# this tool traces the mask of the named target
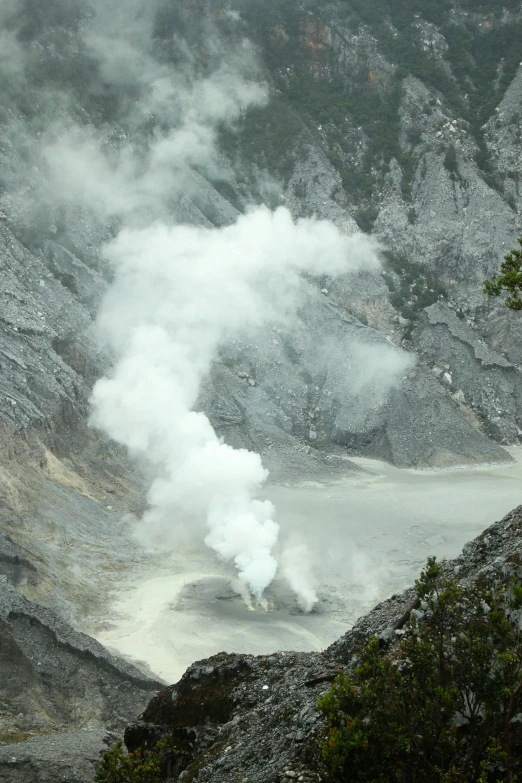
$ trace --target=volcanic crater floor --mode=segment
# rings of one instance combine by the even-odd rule
[[[428,557],[455,558],[466,543],[522,501],[522,448],[509,449],[514,463],[443,470],[406,470],[368,459],[353,460],[365,471],[331,483],[269,484],[264,494],[276,504],[282,546],[306,543],[310,554],[313,578],[319,599],[311,613],[303,613],[285,580],[278,575],[266,592],[262,604],[246,602],[239,594],[234,567],[219,561],[211,551],[195,543],[180,542],[177,548],[156,554],[115,580],[102,614],[89,618],[88,627],[83,628],[114,652],[130,660],[169,683],[177,681],[192,662],[223,651],[266,655],[278,650],[319,651],[333,642],[379,601],[411,585]]]

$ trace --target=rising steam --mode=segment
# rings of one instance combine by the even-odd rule
[[[207,523],[206,543],[224,559],[233,561],[252,594],[259,598],[276,574],[277,564],[273,554],[279,531],[272,503],[255,499],[267,475],[258,454],[232,448],[219,440],[205,414],[193,411],[202,384],[220,347],[230,338],[253,333],[266,324],[286,325],[294,318],[305,288],[302,275],[335,275],[377,263],[372,241],[362,235],[347,237],[330,223],[310,220],[293,221],[287,210],[281,208],[274,213],[260,207],[227,228],[213,229],[158,224],[142,230],[126,230],[105,250],[117,273],[99,317],[100,330],[119,359],[111,377],[98,381],[93,392],[93,423],[136,454],[145,456],[159,473],[148,494],[150,508],[143,519],[150,536],[162,536],[165,526]],[[298,579],[296,570],[286,561],[284,571],[304,607],[313,604],[311,588]]]
[[[22,0],[4,0],[0,13],[0,98],[12,100],[9,86],[24,82],[24,74],[51,68],[45,89],[32,87],[23,97],[22,104],[43,107],[35,123],[30,155],[27,139],[21,146],[19,169],[26,171],[15,200],[32,214],[34,204],[87,233],[96,248],[101,236],[118,235],[102,252],[114,270],[114,280],[98,316],[98,333],[114,357],[114,370],[94,386],[91,422],[150,465],[155,477],[148,495],[149,507],[141,523],[141,538],[165,542],[166,531],[193,528],[222,559],[234,563],[244,587],[259,599],[276,574],[279,527],[272,503],[258,499],[267,473],[258,454],[228,446],[216,435],[206,415],[196,410],[200,388],[220,350],[230,339],[255,336],[268,327],[290,328],[315,276],[334,276],[377,265],[374,243],[363,235],[346,236],[330,223],[308,219],[295,222],[288,211],[257,208],[222,228],[175,225],[183,221],[211,225],[191,200],[197,173],[222,174],[216,142],[219,126],[236,122],[252,105],[264,105],[269,94],[256,75],[255,51],[243,37],[239,14],[221,15],[229,28],[223,39],[194,13],[190,23],[202,37],[190,47],[177,32],[157,34],[158,20],[165,11],[178,14],[181,26],[189,8],[157,1],[55,0],[53,12],[65,27],[49,45],[21,46],[18,27],[26,16]],[[280,570],[306,611],[317,599],[305,545],[297,540],[282,553]],[[369,371],[377,386],[389,388],[406,365],[379,348]],[[13,149],[17,150],[17,110],[15,102],[9,115]],[[228,204],[227,220],[232,221],[235,209]],[[371,352],[365,349],[360,363],[367,363]],[[259,171],[258,185],[268,173]],[[207,192],[219,198],[206,181]],[[90,115],[81,103],[94,108]]]

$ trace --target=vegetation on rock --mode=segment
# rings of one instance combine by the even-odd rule
[[[403,317],[413,321],[417,319],[420,311],[447,296],[446,290],[436,279],[417,264],[389,251],[384,251],[383,256],[383,277],[390,290],[390,301],[400,312]]]
[[[335,780],[365,783],[388,783],[393,780],[408,783],[513,783],[522,772],[522,633],[520,627],[522,588],[517,581],[497,583],[492,587],[459,585],[443,575],[442,567],[432,557],[416,583],[420,610],[414,611],[399,645],[384,650],[377,639],[372,638],[362,652],[353,670],[339,675],[331,690],[320,699],[319,706],[330,722],[329,736],[323,743],[323,755]]]
[[[484,293],[490,296],[500,296],[504,290],[509,294],[505,302],[507,307],[512,310],[522,310],[522,300],[520,296],[522,289],[522,238],[518,238],[518,243],[520,247],[512,250],[504,257],[504,262],[502,263],[499,275],[494,275],[491,280],[484,280]]]
[[[104,754],[98,771],[95,776],[94,783],[156,783],[165,778],[164,771],[166,757],[173,746],[173,740],[171,735],[166,735],[164,739],[157,742],[153,748],[143,747],[125,754],[122,741],[118,742],[116,746]]]
[[[297,112],[314,134],[319,127],[326,155],[342,177],[343,186],[367,217],[394,159],[402,172],[401,192],[405,201],[412,200],[412,184],[422,155],[421,136],[407,145],[401,137],[401,105],[403,97],[403,78],[410,74],[422,81],[434,96],[439,95],[452,114],[462,120],[475,144],[475,159],[486,182],[509,202],[510,194],[504,191],[503,177],[495,174],[486,137],[486,124],[515,76],[520,60],[519,43],[522,32],[522,22],[515,18],[507,24],[505,14],[520,8],[516,0],[461,0],[459,14],[452,0],[339,0],[327,3],[316,0],[265,0],[261,2],[234,1],[252,34],[261,43],[276,100]],[[282,134],[268,164],[269,171],[287,182],[293,168],[292,153],[293,135]],[[349,44],[355,59],[351,64],[337,57],[336,46],[354,33],[359,42]],[[329,30],[337,41],[334,45],[327,37],[308,46],[306,30],[315,23],[318,31]],[[236,131],[244,136],[243,152],[253,149],[251,122]],[[458,173],[454,151],[450,146],[444,163],[455,180]],[[430,114],[436,97],[423,111]],[[366,223],[362,230],[372,229]]]
[[[114,748],[107,751],[103,757],[98,771],[95,777],[95,783],[156,783],[159,779],[161,767],[161,758],[159,752],[144,752],[140,749],[128,754],[124,753],[122,742],[118,742]]]

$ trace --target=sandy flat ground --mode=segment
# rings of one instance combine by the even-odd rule
[[[209,550],[187,546],[161,556],[154,567],[141,567],[117,584],[102,627],[94,634],[108,648],[143,665],[168,682],[177,681],[190,663],[223,650],[263,654],[279,650],[320,650],[340,636],[360,616],[379,601],[411,584],[429,555],[452,558],[462,550],[463,545],[522,501],[522,449],[512,449],[514,464],[435,471],[401,470],[380,462],[364,459],[355,460],[367,473],[331,483],[267,487],[266,495],[276,504],[281,531],[281,544],[307,543],[320,601],[311,614],[302,614],[286,584],[278,577],[266,593],[267,607],[248,607],[231,587],[235,569],[219,561]]]

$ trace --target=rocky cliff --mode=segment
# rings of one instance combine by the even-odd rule
[[[77,632],[54,612],[24,598],[6,576],[0,576],[0,687],[2,696],[0,710],[0,780],[8,782],[32,780],[45,781],[92,781],[102,751],[112,744],[130,716],[138,714],[150,697],[161,684],[132,666],[111,656],[102,646],[86,635]],[[20,584],[25,570],[32,578],[38,571],[7,538],[2,543],[2,568]]]
[[[326,734],[325,720],[318,710],[317,701],[341,670],[350,671],[371,634],[380,639],[383,646],[394,645],[406,632],[404,627],[415,603],[416,591],[410,590],[385,601],[356,623],[354,627],[323,653],[281,653],[260,657],[221,654],[191,666],[180,681],[159,693],[149,704],[140,721],[127,727],[124,741],[130,751],[150,747],[167,734],[173,735],[174,747],[164,759],[164,779],[228,781],[237,779],[263,783],[292,779],[306,781],[329,780],[328,772],[323,763],[319,744]],[[519,507],[466,546],[458,558],[445,564],[445,573],[462,584],[471,585],[478,581],[484,584],[520,573],[520,538],[522,530],[522,508]]]
[[[482,279],[493,272],[522,229],[519,185],[522,84],[519,47],[522,18],[521,3],[465,0],[302,2],[270,0],[170,0],[141,6],[128,0],[106,17],[103,3],[8,1],[0,12],[0,548],[3,700],[0,709],[0,741],[11,744],[0,746],[0,780],[88,780],[108,730],[118,729],[140,711],[159,683],[115,659],[66,625],[86,617],[102,582],[109,592],[112,574],[145,556],[130,544],[119,546],[123,514],[143,510],[144,481],[139,469],[117,446],[88,426],[90,392],[112,361],[100,347],[92,324],[115,271],[100,250],[120,229],[122,203],[109,213],[99,205],[108,198],[105,188],[78,194],[53,177],[49,151],[62,130],[94,134],[110,162],[141,154],[165,121],[150,112],[137,123],[130,109],[147,94],[141,73],[114,73],[92,45],[92,30],[104,26],[111,40],[131,43],[164,73],[187,64],[206,75],[247,36],[257,49],[250,75],[267,86],[269,103],[246,110],[217,128],[218,163],[193,165],[158,210],[175,222],[209,227],[229,225],[252,204],[286,205],[294,217],[326,217],[347,233],[362,229],[382,242],[382,269],[335,280],[314,280],[294,328],[226,345],[205,384],[198,403],[227,442],[259,450],[276,477],[311,476],[347,467],[346,456],[363,454],[411,467],[509,460],[501,445],[520,441],[520,317],[482,296]],[[186,736],[187,760],[201,768],[200,778],[224,779],[239,767],[250,780],[317,775],[315,702],[326,678],[347,660],[359,633],[393,624],[410,598],[394,598],[325,655],[278,655],[269,660],[227,656],[189,669],[178,693],[223,682],[226,710],[206,725],[203,713],[188,719],[170,690],[149,708],[150,720],[198,730]],[[382,386],[382,354],[392,346],[408,355],[400,384]],[[108,171],[78,171],[79,192],[102,182]],[[507,547],[518,527],[517,516],[492,530]],[[278,722],[268,730],[275,708]]]
[[[225,225],[252,203],[285,204],[296,217],[310,215],[327,218],[349,232],[359,225],[379,238],[385,251],[382,274],[366,273],[343,282],[321,281],[295,332],[249,346],[228,346],[200,401],[219,431],[233,441],[272,455],[306,453],[316,457],[333,448],[388,459],[400,465],[432,465],[507,458],[488,438],[507,443],[518,442],[517,401],[520,387],[517,318],[486,302],[481,292],[483,276],[493,273],[520,231],[516,180],[518,75],[513,34],[520,23],[517,9],[453,4],[418,9],[406,1],[399,10],[333,3],[320,8],[292,3],[221,4],[206,17],[206,4],[181,3],[163,4],[151,19],[155,58],[169,62],[168,38],[201,41],[210,20],[222,49],[246,34],[257,43],[261,71],[269,88],[269,106],[247,110],[234,125],[220,128],[221,165],[199,166],[168,206],[177,222]],[[144,129],[130,127],[122,105],[135,85],[111,83],[85,43],[84,27],[91,15],[79,7],[67,14],[57,2],[53,18],[43,18],[30,2],[20,3],[4,23],[10,41],[31,56],[20,64],[17,50],[1,62],[11,77],[3,86],[1,173],[2,298],[2,420],[10,432],[53,429],[56,420],[73,429],[85,421],[89,389],[106,366],[89,328],[112,273],[99,248],[118,229],[117,215],[103,222],[96,211],[57,195],[40,142],[48,123],[96,128],[116,156],[140,142]],[[358,341],[375,346],[397,344],[419,358],[401,390],[383,392],[369,371],[362,395],[351,379],[365,369],[351,346]],[[457,315],[473,341],[483,341],[502,354],[495,360],[504,380],[486,381],[491,364],[476,350],[466,362],[436,344],[443,331],[421,315],[424,307],[439,300]],[[411,415],[417,401],[438,415]],[[484,378],[487,395],[471,391]],[[480,67],[482,54],[491,50],[486,69]]]

